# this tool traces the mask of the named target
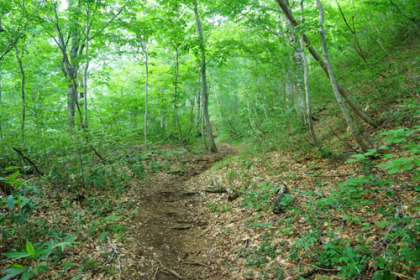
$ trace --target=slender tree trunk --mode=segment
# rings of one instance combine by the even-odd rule
[[[214,90],[215,95],[216,99],[216,101],[218,109],[219,116],[220,122],[223,122],[225,120],[222,116],[221,103],[219,97],[219,96],[216,90]]]
[[[2,111],[2,105],[3,107],[2,100],[2,70],[1,66],[2,66],[0,62],[0,111]],[[2,134],[3,136],[2,129],[2,115],[0,115],[0,139],[2,139]]]
[[[324,25],[324,13],[322,5],[320,0],[316,0],[317,5],[319,10],[320,18],[320,34],[322,42],[322,46],[326,65],[329,75],[334,94],[349,128],[353,136],[357,142],[365,153],[368,149],[367,145],[363,141],[361,137],[358,134],[353,123],[353,121],[350,115],[338,88],[334,73],[331,64],[328,53],[325,36]]]
[[[144,54],[145,56],[145,69],[146,73],[145,90],[145,105],[144,124],[144,141],[147,148],[148,148],[148,138],[147,140],[148,134],[148,88],[149,70],[148,59],[147,42],[142,42],[141,46]]]
[[[337,82],[337,87],[340,93],[344,98],[356,114],[363,120],[375,128],[379,126],[377,122],[373,120],[360,108],[350,99],[350,95],[348,91],[344,88]],[[302,34],[305,45],[308,49],[311,54],[320,65],[328,77],[330,77],[328,72],[327,65],[312,45],[305,33]],[[292,25],[293,27],[297,27],[299,24],[294,17],[286,0],[276,0],[279,6]]]
[[[250,101],[249,94],[249,88],[247,84],[245,84],[247,90],[246,91],[247,109],[248,114],[248,118],[251,130],[253,131],[255,135],[259,135],[254,127],[252,117],[252,113]]]
[[[205,48],[203,34],[201,24],[198,13],[197,1],[194,1],[194,10],[197,29],[198,36],[200,44],[201,64],[202,89],[203,99],[203,117],[205,122],[208,141],[210,146],[208,147],[209,151],[214,153],[217,152],[217,148],[214,139],[212,131],[208,109],[208,94],[206,70],[206,65]]]
[[[89,20],[89,13],[90,13],[88,4],[86,4],[86,30],[85,28],[86,35],[85,48],[86,63],[84,71],[83,80],[84,96],[84,117],[83,122],[86,129],[88,126],[88,104],[87,100],[88,88],[88,84],[87,86],[88,79],[89,59],[88,55],[89,47],[89,35],[90,31]]]
[[[78,98],[76,81],[78,72],[78,63],[76,60],[79,54],[80,45],[80,41],[79,32],[76,26],[72,32],[71,39],[72,43],[71,44],[71,48],[69,53],[70,55],[70,61],[68,61],[68,69],[67,73],[69,81],[68,89],[67,110],[68,118],[67,122],[69,127],[74,127],[75,121],[75,115],[77,99]],[[71,7],[73,0],[68,0],[68,7]],[[64,47],[64,38],[62,44]]]
[[[204,130],[204,117],[202,117],[201,120],[201,135],[203,143],[207,151],[208,149],[209,151],[209,148],[206,141]]]
[[[316,135],[314,128],[313,120],[311,110],[310,89],[309,87],[308,68],[307,58],[306,57],[303,37],[301,34],[300,39],[300,43],[302,59],[303,63],[304,77],[305,95],[306,107],[306,111],[307,121],[310,131],[310,133],[315,145],[319,148],[321,148],[321,146]],[[304,7],[304,0],[300,0],[301,15],[301,19],[303,23],[304,17],[303,19]]]
[[[178,79],[179,73],[179,54],[178,45],[176,45],[175,48],[176,53],[175,54],[175,70],[174,89],[174,106],[173,111],[174,109],[174,116],[177,128],[178,134],[178,138],[181,144],[183,141],[181,128],[178,115],[177,100]]]
[[[201,115],[201,92],[200,88],[197,89],[196,100],[196,116],[195,125],[194,129],[198,127],[200,123]]]
[[[17,46],[15,46],[16,53],[16,57],[18,62],[21,74],[21,96],[22,100],[21,117],[21,136],[23,141],[25,137],[24,129],[25,130],[26,109],[25,89],[25,72],[23,66],[22,59],[19,55],[19,52]]]
[[[238,114],[238,94],[236,89],[234,92],[234,115],[237,116]]]
[[[420,21],[413,17],[410,17],[403,12],[392,0],[390,0],[390,4],[395,7],[398,11],[399,12],[406,18],[418,27],[420,28]]]
[[[3,27],[2,29],[1,17],[0,15],[0,33],[4,31]]]
[[[351,27],[346,17],[343,12],[339,3],[338,0],[336,0],[337,5],[344,22],[351,33],[355,42],[356,46],[354,47],[356,51],[356,52],[363,60],[367,65],[367,53],[365,52],[360,44],[356,34],[356,30],[354,21],[355,17],[355,14],[352,18],[352,23],[353,27]]]

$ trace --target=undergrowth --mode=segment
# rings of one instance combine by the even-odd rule
[[[327,189],[323,187],[325,180],[318,172],[309,173],[317,178],[315,186],[309,186],[297,192],[292,190],[283,200],[285,212],[276,225],[268,221],[264,211],[272,208],[272,200],[279,188],[275,184],[266,182],[248,187],[242,193],[242,206],[256,211],[247,222],[247,226],[259,231],[262,235],[260,242],[238,252],[240,258],[246,258],[245,266],[250,267],[247,276],[257,279],[282,279],[283,274],[274,277],[272,265],[278,264],[277,272],[283,270],[280,264],[271,260],[285,256],[290,260],[305,267],[313,268],[315,272],[336,275],[343,279],[358,279],[365,277],[372,277],[377,280],[413,277],[420,278],[419,238],[420,224],[418,217],[420,210],[419,186],[420,176],[420,152],[418,146],[420,127],[416,126],[412,128],[399,128],[383,131],[377,138],[384,142],[382,146],[362,154],[357,154],[346,160],[348,164],[358,164],[359,174],[350,176],[335,186]],[[248,169],[253,165],[253,161],[246,157],[240,157],[237,162],[242,171],[228,171],[227,179]],[[292,238],[293,242],[289,245],[282,243],[281,239]],[[291,176],[288,180],[299,180]]]

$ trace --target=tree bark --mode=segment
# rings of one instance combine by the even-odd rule
[[[201,65],[202,90],[203,98],[203,117],[205,122],[208,142],[209,142],[208,150],[213,153],[217,152],[217,148],[214,139],[212,131],[208,109],[208,90],[207,86],[206,65],[205,48],[203,35],[201,23],[198,13],[197,1],[194,1],[194,9],[197,31],[200,45]]]
[[[1,66],[2,66],[0,62],[0,112],[2,109],[2,70]],[[3,136],[2,129],[2,117],[0,114],[0,139],[2,139],[2,134]]]
[[[348,91],[344,88],[337,82],[336,84],[339,92],[344,98],[356,114],[363,120],[367,123],[375,128],[379,126],[377,122],[373,120],[360,108],[350,99]],[[302,35],[305,45],[308,49],[311,54],[320,65],[328,77],[329,77],[327,66],[325,62],[311,44],[311,43],[304,32]],[[281,9],[292,25],[293,27],[297,27],[299,24],[294,17],[290,8],[286,0],[276,0]]]
[[[0,15],[0,33],[5,31],[4,30],[2,27],[1,18],[1,17]]]
[[[142,50],[145,57],[145,69],[146,73],[145,90],[145,105],[144,124],[144,141],[147,148],[148,148],[148,100],[148,89],[149,85],[148,84],[149,74],[148,55],[147,46],[147,42],[142,42],[141,45]]]
[[[89,20],[89,13],[90,13],[88,4],[86,4],[86,30],[85,28],[86,35],[85,40],[86,38],[85,45],[85,49],[86,63],[83,76],[83,82],[84,94],[83,99],[84,97],[84,104],[83,102],[84,108],[84,116],[83,123],[86,129],[88,126],[88,107],[87,98],[88,90],[87,92],[88,87],[87,82],[88,82],[88,78],[89,60],[88,54],[89,48],[89,35],[90,31]]]
[[[178,115],[177,100],[178,79],[179,73],[179,51],[178,46],[175,42],[175,68],[174,87],[174,106],[173,111],[174,109],[174,114],[175,122],[177,127],[178,135],[179,142],[182,143],[183,141],[182,137],[182,133]]]
[[[19,56],[19,51],[16,45],[15,47],[16,53],[16,57],[18,62],[21,74],[21,97],[22,101],[21,114],[21,133],[22,141],[24,140],[25,136],[24,132],[25,128],[26,110],[25,88],[25,72],[24,70],[21,56]]]
[[[325,62],[329,75],[334,94],[342,112],[348,126],[353,136],[363,151],[363,152],[367,152],[368,148],[366,144],[364,143],[362,139],[358,134],[353,123],[353,121],[350,115],[338,88],[337,83],[332,67],[328,54],[325,36],[324,25],[324,13],[322,5],[320,0],[316,0],[317,5],[319,10],[320,20],[320,33]]]

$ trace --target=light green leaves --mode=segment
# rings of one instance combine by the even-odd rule
[[[37,257],[36,256],[36,253],[34,248],[31,242],[29,241],[27,241],[26,244],[26,250],[29,255],[33,258]]]

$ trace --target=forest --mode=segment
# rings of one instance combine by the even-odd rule
[[[118,279],[177,280],[282,279],[286,280],[329,279],[420,280],[420,274],[420,38],[420,0],[21,0],[0,0],[0,279]]]

